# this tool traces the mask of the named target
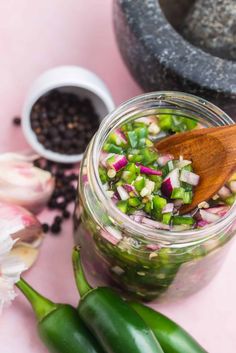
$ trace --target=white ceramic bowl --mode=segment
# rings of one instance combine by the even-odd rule
[[[99,116],[101,121],[108,113],[112,111],[115,107],[112,97],[108,89],[102,80],[92,72],[86,69],[76,66],[61,66],[49,70],[43,73],[33,84],[27,96],[23,107],[22,118],[22,124],[23,132],[27,141],[36,152],[47,159],[57,162],[66,163],[74,163],[79,162],[82,158],[83,154],[70,155],[62,154],[48,150],[38,141],[34,132],[31,127],[30,118],[31,111],[34,104],[40,97],[54,89],[65,92],[70,92],[76,94],[82,98],[88,98],[91,100],[94,107]]]

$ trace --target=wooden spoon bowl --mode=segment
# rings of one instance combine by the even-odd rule
[[[180,156],[192,161],[194,172],[200,176],[200,181],[195,190],[193,200],[191,204],[182,206],[180,210],[182,214],[190,211],[196,207],[201,202],[209,199],[216,194],[221,187],[225,184],[235,169],[236,167],[236,124],[232,125],[213,128],[205,128],[182,133],[176,134],[157,142],[155,146],[160,153],[169,153],[173,155],[175,159],[179,159]]]

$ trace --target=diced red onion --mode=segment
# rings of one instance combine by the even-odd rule
[[[230,190],[234,193],[236,193],[236,181],[234,180],[232,181],[230,181],[229,184]]]
[[[197,222],[197,227],[204,227],[208,225],[209,223],[203,220],[201,220]]]
[[[160,222],[144,217],[142,220],[142,223],[152,227],[152,228],[156,228],[160,229],[169,230],[170,228],[170,226]]]
[[[108,166],[114,168],[117,172],[119,171],[126,166],[128,162],[127,158],[123,155],[120,155],[114,154],[114,160],[115,158],[114,162],[111,163],[109,162],[106,163],[110,165]]]
[[[125,190],[129,193],[130,192],[135,192],[136,191],[134,186],[130,184],[124,184],[123,186]]]
[[[140,173],[148,175],[157,175],[161,176],[162,175],[162,171],[158,170],[155,170],[151,168],[144,166],[138,163],[135,164],[140,167]]]
[[[112,200],[114,204],[118,204],[117,203],[119,199],[113,195],[114,196],[110,199]]]
[[[165,213],[172,213],[174,209],[174,203],[167,203],[166,206],[165,205],[163,209],[162,210],[163,215]]]
[[[161,246],[157,244],[148,244],[146,247],[147,249],[152,251],[156,251],[161,249]]]
[[[221,217],[222,217],[229,211],[230,207],[228,206],[227,206],[223,205],[225,206],[219,206],[208,208],[207,211],[211,213],[216,214]]]
[[[218,195],[223,199],[225,199],[231,196],[231,191],[225,186],[224,186],[218,191]]]
[[[145,212],[141,211],[138,211],[134,212],[131,216],[130,214],[130,218],[134,221],[138,223],[141,223],[143,218],[146,216]]]
[[[118,186],[117,189],[117,191],[122,201],[123,199],[124,201],[129,199],[129,195],[127,191],[121,186]]]
[[[100,155],[100,162],[102,166],[106,168],[107,167],[106,160],[114,154],[109,154],[106,152],[102,151]]]
[[[120,129],[116,129],[114,132],[118,137],[122,143],[123,142],[125,144],[127,144],[127,140],[124,134]]]
[[[165,166],[168,162],[174,159],[174,158],[171,154],[168,154],[161,156],[157,159],[157,163],[161,166]]]
[[[200,179],[199,175],[196,174],[192,172],[182,169],[181,172],[180,176],[180,180],[183,182],[185,182],[189,184],[194,186],[198,185]]]
[[[168,197],[170,197],[172,192],[174,188],[176,188],[180,187],[179,174],[179,170],[180,169],[176,168],[170,172],[166,177],[162,183],[161,190],[164,195]]]
[[[118,192],[116,190],[113,196],[113,198],[117,199],[115,200],[120,200],[120,197]]]
[[[114,228],[111,226],[107,226],[105,230],[101,230],[101,236],[114,245],[117,245],[122,238],[122,234],[118,229]]]
[[[209,208],[207,211],[202,209],[201,208],[200,213],[202,220],[207,222],[208,223],[212,223],[217,221],[221,218],[218,214],[214,214],[210,212],[209,213]]]

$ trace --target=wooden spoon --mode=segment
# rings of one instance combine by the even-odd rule
[[[213,128],[205,128],[182,133],[176,134],[157,142],[155,146],[160,153],[171,153],[177,160],[181,155],[185,159],[192,160],[194,172],[200,176],[200,181],[195,190],[194,196],[191,205],[185,205],[181,207],[180,213],[182,214],[190,211],[196,207],[201,202],[209,199],[216,194],[221,187],[225,184],[235,169],[236,167],[236,124],[232,125]]]

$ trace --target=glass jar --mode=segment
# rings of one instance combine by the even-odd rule
[[[169,113],[196,119],[205,127],[232,124],[233,120],[218,108],[212,104],[200,98],[183,93],[175,92],[155,92],[142,95],[132,99],[123,104],[105,118],[98,131],[89,145],[82,161],[79,181],[78,196],[74,217],[75,235],[75,242],[81,246],[82,259],[86,273],[93,285],[110,285],[119,288],[128,296],[145,300],[162,299],[174,299],[191,294],[208,284],[218,271],[224,259],[229,244],[236,231],[234,220],[236,213],[236,203],[232,206],[228,213],[218,221],[205,228],[179,232],[151,229],[143,224],[136,223],[118,209],[104,191],[98,173],[99,158],[102,147],[111,130],[134,118],[156,114],[164,114]]]

